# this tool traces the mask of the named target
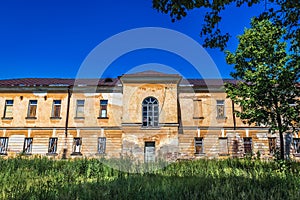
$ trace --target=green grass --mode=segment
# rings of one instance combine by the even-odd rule
[[[154,171],[148,173],[145,167],[160,167],[155,165],[147,166],[140,164],[137,167],[127,160],[99,160],[95,159],[61,160],[52,160],[45,158],[39,158],[29,159],[18,157],[19,158],[0,159],[0,199],[119,199],[223,199],[299,199],[300,195],[300,163],[290,162],[266,162],[258,160],[238,160],[234,159],[222,160],[204,160],[176,162]],[[102,162],[113,164],[117,168],[128,171],[135,171],[140,173],[130,173],[111,168]]]

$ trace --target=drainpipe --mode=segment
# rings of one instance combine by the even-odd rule
[[[70,88],[72,87],[70,86],[68,86],[68,90],[67,109],[66,115],[65,130],[65,143],[63,151],[62,159],[66,159],[67,149],[67,144],[68,128],[69,114],[70,106],[71,92]]]
[[[233,120],[234,130],[236,130],[236,117],[234,111],[235,109],[233,100],[232,102],[231,100],[232,104],[232,108]]]

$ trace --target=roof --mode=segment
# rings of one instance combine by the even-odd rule
[[[26,87],[47,86],[63,86],[65,87],[77,85],[85,85],[90,86],[88,85],[95,86],[93,85],[104,86],[115,86],[119,80],[116,78],[95,79],[74,79],[54,78],[21,78],[19,79],[12,79],[0,80],[0,87]]]
[[[208,86],[222,86],[226,82],[235,84],[237,80],[229,79],[181,79],[181,76],[178,74],[168,74],[155,71],[144,71],[140,72],[131,74],[125,74],[117,78],[111,78],[89,79],[80,79],[58,78],[28,78],[12,79],[0,80],[0,87],[39,87],[37,86],[44,87],[60,87],[79,86],[77,85],[84,86],[110,86],[114,87],[120,84],[120,79],[128,78],[133,80],[138,79],[142,81],[150,78],[153,79],[154,84],[157,77],[157,80],[168,79],[175,79],[180,81],[179,86],[207,87]]]

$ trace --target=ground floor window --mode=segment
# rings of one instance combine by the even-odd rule
[[[24,140],[23,153],[26,154],[31,154],[32,152],[32,148],[33,138],[25,138]]]
[[[98,140],[98,153],[101,154],[105,154],[106,146],[106,138],[104,137],[99,137]]]
[[[247,154],[252,154],[252,138],[250,137],[245,137],[244,140],[244,153]]]
[[[48,155],[49,154],[56,154],[57,148],[57,144],[58,138],[52,137],[54,138],[49,138]]]
[[[82,142],[82,138],[80,137],[75,137],[73,140],[73,151],[72,155],[81,155]]]
[[[195,153],[196,154],[202,154],[203,152],[203,137],[195,137],[194,139]]]
[[[0,137],[0,155],[6,155],[7,154],[8,142],[8,137]]]
[[[276,149],[276,137],[270,137],[269,139],[268,137],[269,145],[269,150],[270,154],[274,154]]]
[[[300,154],[300,138],[294,138],[293,141],[294,154],[295,153],[299,154],[298,153]]]

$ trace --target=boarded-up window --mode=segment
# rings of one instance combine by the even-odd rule
[[[37,100],[30,100],[29,102],[28,109],[28,113],[27,117],[31,118],[35,118],[36,116],[37,104]]]
[[[12,118],[13,116],[13,111],[12,113],[13,109],[13,100],[6,100],[5,105],[4,112],[4,116],[2,117],[7,118]]]
[[[222,118],[220,119],[225,118],[225,107],[224,100],[217,100],[217,108],[216,106],[217,112],[217,118]]]
[[[49,138],[49,142],[48,151],[49,154],[55,154],[57,150],[57,144],[58,138],[54,137],[53,138]]]
[[[269,139],[268,137],[269,145],[269,150],[270,154],[274,154],[276,149],[276,137],[270,137]]]
[[[100,118],[107,118],[107,110],[108,100],[100,100]]]
[[[52,117],[57,118],[61,117],[60,116],[61,108],[61,100],[55,100],[53,101],[52,112]]]
[[[104,154],[105,153],[106,145],[106,138],[104,137],[99,137],[98,140],[98,153],[100,154]]]
[[[219,140],[219,154],[222,155],[227,155],[228,153],[228,142],[226,137],[220,137]]]
[[[193,100],[194,111],[193,118],[196,119],[203,118],[202,107],[202,100],[194,99],[196,100]]]
[[[84,116],[84,105],[85,101],[83,100],[77,100],[76,111],[76,117],[81,118],[85,117]]]
[[[7,154],[8,142],[8,137],[0,137],[0,155],[6,155]]]
[[[24,140],[23,153],[26,154],[31,154],[32,152],[32,148],[33,138],[25,138]]]
[[[250,137],[246,137],[242,139],[244,139],[244,153],[247,154],[252,154],[252,138]]]
[[[202,154],[203,152],[203,137],[195,137],[194,139],[195,153],[196,154]]]

